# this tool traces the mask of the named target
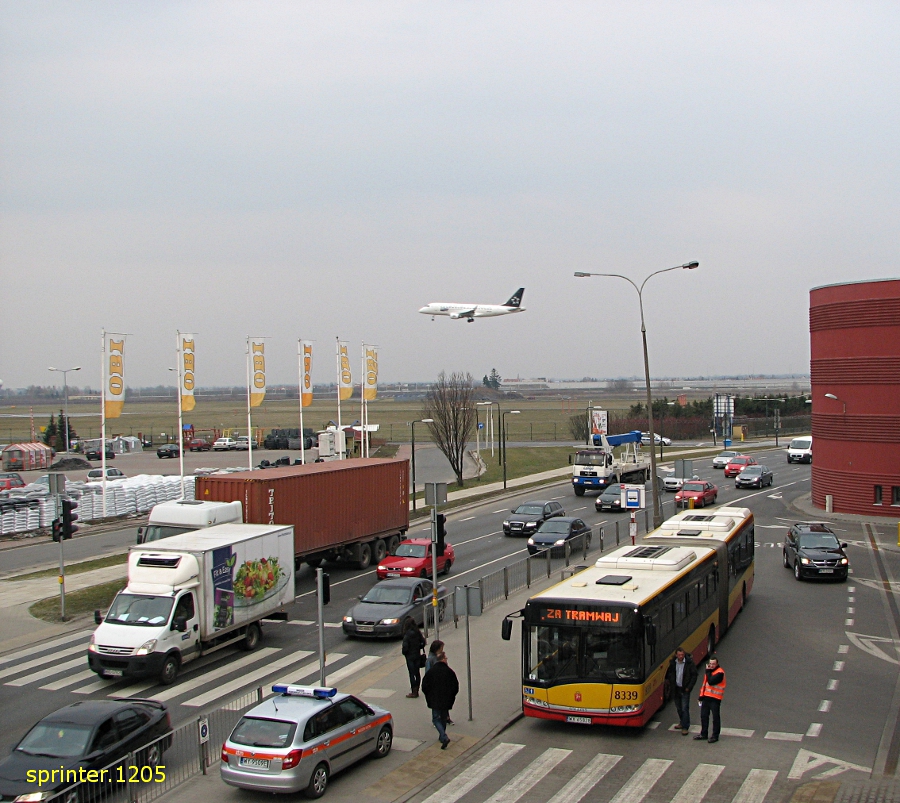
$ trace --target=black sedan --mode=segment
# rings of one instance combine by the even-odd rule
[[[160,446],[157,450],[157,454],[158,458],[174,458],[180,456],[180,450],[178,444],[167,444]]]
[[[101,777],[101,771],[134,752],[136,765],[151,768],[151,777],[162,764],[163,753],[171,744],[171,727],[166,705],[153,700],[123,699],[119,700],[84,700],[65,707],[45,717],[26,734],[9,756],[0,763],[0,800],[42,800],[75,785],[73,778],[83,783],[83,790],[75,788],[58,800],[67,802],[91,798],[96,792],[128,778],[124,766],[121,779],[114,768],[110,776]]]
[[[346,636],[385,637],[397,637],[401,635],[404,620],[410,615],[421,627],[424,621],[426,607],[432,606],[432,581],[424,578],[396,578],[382,581],[373,586],[343,618],[342,627]],[[438,617],[443,621],[447,592],[446,587],[438,585]],[[429,613],[429,623],[433,619]]]
[[[774,480],[773,472],[766,465],[749,465],[738,474],[735,479],[735,488],[760,488],[772,485]]]
[[[622,491],[622,485],[618,483],[614,483],[607,487],[595,501],[595,509],[599,512],[604,510],[619,511],[623,509],[621,501]]]
[[[793,524],[787,534],[783,548],[783,564],[785,568],[792,569],[795,579],[799,581],[808,578],[819,577],[844,581],[848,578],[849,560],[845,551],[848,544],[839,542],[838,538],[826,524],[815,522]]]
[[[553,517],[565,516],[565,511],[559,502],[551,501],[527,501],[511,511],[511,515],[503,522],[503,530],[505,535],[512,536],[525,536],[533,534],[542,522]]]
[[[551,549],[551,555],[562,555],[568,541],[571,554],[583,549],[585,544],[589,547],[591,542],[591,527],[580,519],[573,517],[556,517],[544,522],[533,536],[528,539],[527,546],[528,552],[532,555]]]
[[[89,461],[101,460],[102,458],[100,447],[96,446],[97,447],[87,447],[84,452],[85,458]],[[115,458],[115,454],[111,446],[107,445],[106,450],[106,459],[111,460]]]

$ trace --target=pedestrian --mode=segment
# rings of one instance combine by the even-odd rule
[[[445,729],[449,719],[449,713],[452,708],[459,690],[459,684],[455,672],[448,666],[446,653],[442,652],[438,654],[436,663],[426,674],[422,683],[422,690],[425,696],[426,702],[432,713],[432,722],[437,730],[442,750],[446,748],[450,741]]]
[[[698,676],[697,669],[690,654],[682,647],[678,647],[667,671],[666,679],[669,684],[673,700],[679,719],[679,723],[682,735],[687,735],[690,728],[690,696]]]
[[[403,625],[402,653],[405,658],[409,676],[411,691],[405,697],[410,698],[418,698],[421,680],[421,669],[424,664],[424,649],[426,645],[426,641],[416,621],[409,615]]]
[[[704,740],[708,738],[708,743],[714,743],[718,741],[720,733],[720,708],[726,685],[725,671],[719,666],[716,654],[709,655],[704,677],[699,694],[701,709],[701,733],[693,738],[696,740]],[[712,714],[712,732],[708,730],[710,714]]]
[[[444,648],[444,642],[438,639],[431,642],[428,652],[425,667],[426,674],[436,662],[438,654],[442,652]]]

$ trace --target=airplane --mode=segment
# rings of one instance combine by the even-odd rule
[[[468,304],[437,302],[432,302],[417,311],[422,314],[431,315],[433,321],[436,315],[448,316],[452,319],[460,319],[465,318],[470,324],[477,317],[491,317],[526,311],[520,306],[524,292],[524,288],[519,288],[503,305]]]

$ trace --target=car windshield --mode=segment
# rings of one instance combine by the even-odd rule
[[[692,482],[685,482],[682,487],[682,491],[690,491],[701,492],[704,490],[704,486],[702,483]]]
[[[789,448],[792,449],[801,449],[799,450],[809,449],[811,446],[811,440],[807,439],[795,439],[791,441]]]
[[[517,514],[522,514],[539,515],[543,513],[543,505],[531,505],[525,504],[517,507],[513,512]]]
[[[543,534],[550,533],[564,534],[569,532],[569,523],[551,519],[545,522],[540,528],[539,532]]]
[[[410,592],[408,588],[393,586],[374,586],[363,598],[361,602],[383,604],[393,604],[400,605],[408,603]]]
[[[575,465],[598,466],[604,466],[606,462],[606,454],[604,451],[588,452],[576,452],[575,461]]]
[[[752,465],[747,467],[742,471],[742,475],[747,476],[756,474],[760,474],[762,471],[762,467],[757,465]]]
[[[740,465],[749,463],[750,458],[742,457],[736,457],[731,459],[730,463],[736,465]]]
[[[243,717],[230,736],[231,741],[238,744],[254,747],[283,748],[291,744],[297,725],[293,722],[252,717]]]
[[[85,754],[93,726],[86,724],[77,724],[62,722],[39,722],[22,740],[15,749],[31,755],[58,758],[80,757]]]
[[[106,622],[125,625],[146,626],[159,626],[167,622],[172,608],[173,598],[156,596],[119,593],[115,599],[107,614]]]
[[[401,544],[396,548],[395,556],[400,557],[421,558],[425,558],[427,549],[426,545],[414,544]]]
[[[616,631],[608,631],[592,628],[545,626],[529,627],[527,666],[528,680],[540,682],[556,682],[581,679],[613,683],[634,682],[641,679],[641,642],[635,627]]]
[[[800,548],[815,549],[839,549],[840,545],[836,537],[830,533],[805,533],[800,536],[799,543]]]
[[[609,487],[603,492],[602,496],[605,498],[619,498],[621,495],[621,487],[618,485],[614,485]]]
[[[720,458],[724,458],[729,459],[738,455],[738,453],[731,451],[723,451],[717,456]]]

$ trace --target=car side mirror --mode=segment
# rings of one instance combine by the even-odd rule
[[[504,618],[502,625],[501,636],[503,640],[509,641],[511,637],[513,626],[512,620],[508,618]]]
[[[183,633],[187,631],[187,621],[185,617],[179,616],[174,619],[172,625],[171,629],[177,632],[181,632]]]
[[[357,599],[361,601],[363,600],[363,595],[358,595]]]
[[[103,618],[99,609],[94,610],[94,618],[95,624],[99,625],[103,623]]]
[[[848,548],[848,544],[846,543],[841,543],[841,548],[845,550]]]

